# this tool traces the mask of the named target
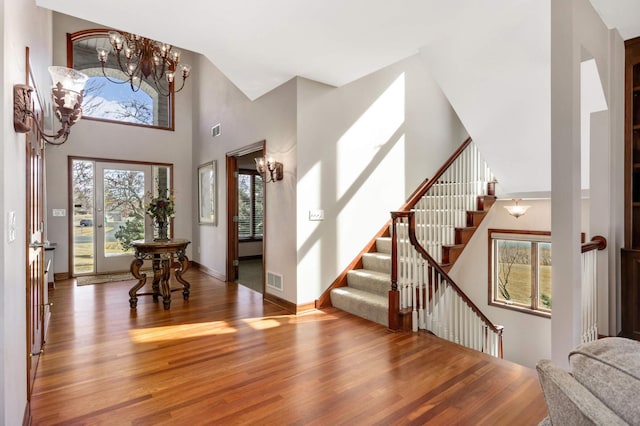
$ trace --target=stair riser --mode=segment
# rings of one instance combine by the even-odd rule
[[[363,269],[386,273],[389,274],[391,269],[391,256],[383,253],[372,253],[363,255]]]
[[[376,248],[377,252],[382,253],[391,254],[391,244],[392,246],[391,238],[385,237],[381,238],[376,239]]]
[[[390,289],[391,285],[390,275],[387,279],[375,276],[376,277],[367,276],[366,271],[359,270],[348,271],[347,278],[348,286],[354,288],[383,296],[387,295]]]
[[[372,298],[358,294],[353,294],[346,288],[338,288],[331,291],[331,301],[333,306],[337,308],[368,320],[373,321],[386,327],[388,326],[388,300],[385,304],[385,298]]]
[[[477,228],[457,228],[455,232],[456,232],[454,240],[455,244],[467,244],[471,239],[476,229]]]

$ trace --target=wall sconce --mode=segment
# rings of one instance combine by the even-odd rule
[[[283,164],[279,162],[274,161],[272,157],[260,157],[255,159],[257,171],[263,176],[266,182],[273,182],[278,181],[283,179]],[[269,172],[269,176],[266,175],[267,170]]]
[[[526,213],[530,206],[526,205],[520,205],[518,204],[521,199],[514,199],[515,205],[509,206],[505,206],[505,209],[507,209],[508,213],[516,218],[518,218]]]
[[[41,127],[40,121],[33,118],[31,95],[35,88],[21,83],[14,85],[14,130],[19,133],[26,133],[31,131],[31,126],[27,119],[31,117],[31,123],[35,123],[37,129],[41,137],[49,144],[60,145],[66,142],[70,132],[70,127],[80,119],[82,111],[81,106],[83,98],[83,88],[89,76],[69,68],[56,66],[50,66],[48,69],[53,81],[52,93],[55,115],[63,126],[54,134],[46,134]]]

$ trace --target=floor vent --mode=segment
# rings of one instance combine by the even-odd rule
[[[279,275],[268,271],[267,274],[267,284],[266,282],[267,287],[281,291],[283,291],[283,279],[282,275]]]

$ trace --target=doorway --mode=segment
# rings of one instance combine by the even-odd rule
[[[157,194],[159,189],[171,191],[171,165],[78,158],[70,158],[71,208],[71,258],[73,276],[89,274],[100,274],[124,271],[128,270],[133,259],[132,241],[153,238],[153,229],[150,219],[145,213],[146,200],[150,193]]]
[[[228,219],[228,281],[234,281],[264,295],[264,253],[265,195],[263,177],[256,171],[254,158],[264,156],[264,141],[227,154],[227,171]]]

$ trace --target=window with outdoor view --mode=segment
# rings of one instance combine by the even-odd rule
[[[238,200],[239,232],[239,240],[261,239],[263,235],[263,202],[264,186],[262,176],[255,171],[245,170],[240,170],[238,177]]]
[[[489,229],[489,267],[490,275],[489,284],[490,304],[496,306],[547,316],[551,314],[552,305],[551,290],[551,245],[550,232],[538,231],[520,231]]]
[[[70,51],[68,67],[78,70],[89,76],[84,92],[82,118],[173,130],[173,92],[167,96],[163,96],[153,84],[149,84],[145,79],[138,81],[139,86],[132,88],[122,72],[117,67],[115,60],[108,61],[103,74],[101,63],[98,59],[97,48],[111,49],[107,29],[95,29],[68,34],[67,47]]]

